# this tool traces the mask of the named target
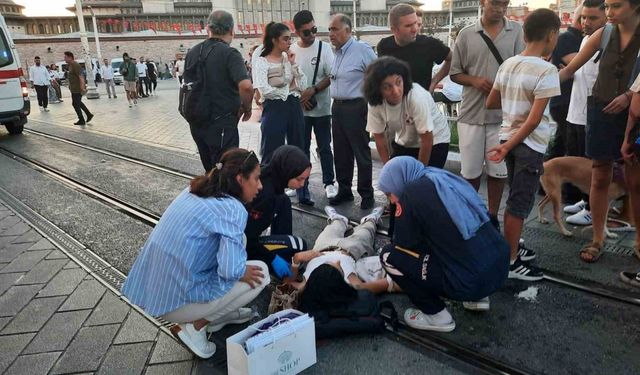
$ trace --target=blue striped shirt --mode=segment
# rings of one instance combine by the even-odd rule
[[[200,198],[185,189],[169,206],[152,232],[135,262],[122,289],[122,293],[133,303],[141,307],[150,315],[160,316],[192,303],[206,303],[224,296],[245,273],[247,254],[243,244],[243,236],[248,214],[241,202],[234,198]]]
[[[332,99],[340,99],[344,100],[349,99],[363,98],[362,86],[364,81],[364,72],[368,65],[376,59],[376,55],[372,48],[366,43],[351,38],[340,48],[335,50],[335,57],[331,71],[331,80],[330,91]]]

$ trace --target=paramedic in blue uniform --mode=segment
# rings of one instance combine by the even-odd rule
[[[473,310],[489,310],[488,296],[500,288],[507,277],[509,262],[509,248],[503,237],[490,222],[486,206],[471,185],[463,179],[443,169],[426,167],[414,158],[407,156],[400,156],[390,160],[383,168],[379,177],[379,189],[388,195],[391,202],[396,204],[396,227],[392,242],[382,250],[381,259],[383,266],[392,278],[408,296],[416,307],[405,310],[404,319],[409,326],[417,329],[449,332],[455,329],[455,323],[440,297],[462,301],[465,308]]]
[[[259,161],[254,153],[239,148],[226,151],[208,174],[193,179],[190,184],[169,206],[152,232],[135,262],[122,289],[122,293],[133,303],[141,307],[149,314],[177,324],[172,330],[194,354],[202,358],[209,358],[216,352],[215,344],[207,340],[207,332],[214,332],[221,329],[225,324],[246,322],[253,317],[252,309],[243,307],[255,299],[270,281],[268,267],[261,261],[247,261],[247,254],[243,243],[247,214],[244,204],[254,199],[261,187]]]
[[[290,263],[294,253],[308,249],[304,239],[292,235],[292,210],[290,198],[285,194],[285,188],[298,189],[304,185],[310,174],[311,164],[304,152],[298,146],[282,145],[274,151],[268,164],[263,165],[260,178],[263,188],[255,199],[246,206],[249,214],[245,234],[247,238],[247,250],[249,259],[262,261],[269,265],[271,270],[280,278],[291,276]],[[263,232],[270,227],[270,233],[263,236]]]

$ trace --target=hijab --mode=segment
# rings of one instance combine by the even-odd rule
[[[443,169],[427,167],[413,157],[401,156],[392,159],[384,166],[379,176],[379,189],[385,193],[393,193],[396,197],[400,198],[408,184],[426,176],[435,186],[437,193],[453,222],[458,229],[464,240],[467,240],[475,235],[476,231],[485,223],[489,221],[488,211],[484,203],[470,184],[460,177]]]
[[[309,159],[299,147],[287,145],[282,145],[274,151],[268,164],[262,166],[260,180],[270,179],[274,187],[275,195],[283,194],[289,180],[297,177],[303,173],[307,168],[312,167]]]

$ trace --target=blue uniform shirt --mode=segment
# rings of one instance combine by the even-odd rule
[[[331,72],[331,80],[330,91],[332,99],[354,99],[363,97],[362,88],[364,77],[364,71],[369,64],[377,58],[372,48],[367,44],[351,38],[340,48],[335,50],[335,57]]]
[[[150,315],[160,316],[192,303],[206,303],[224,296],[245,273],[247,254],[243,244],[243,234],[248,214],[241,202],[234,198],[200,198],[185,189],[169,206],[152,232],[135,262],[122,289],[122,293],[133,303],[141,307]]]

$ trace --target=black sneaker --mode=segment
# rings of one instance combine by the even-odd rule
[[[626,271],[622,271],[619,275],[620,275],[620,279],[624,282],[636,287],[640,287],[640,272],[637,273],[633,272]]]
[[[75,122],[74,125],[79,125],[81,126],[86,125],[86,122],[84,121],[77,121],[79,122]]]
[[[91,121],[91,120],[94,116],[91,112],[88,116],[87,114],[87,118],[86,121],[87,123]]]
[[[302,205],[312,207],[315,205],[315,202],[310,199],[301,199],[303,200],[299,200],[299,204]]]
[[[366,198],[362,198],[360,206],[361,209],[366,210],[373,208],[375,204],[375,199],[372,197],[368,197]]]
[[[519,258],[517,258],[513,265],[510,265],[509,270],[508,278],[513,279],[517,279],[527,281],[537,281],[542,280],[544,276],[541,270],[528,264],[524,262]]]
[[[527,262],[532,260],[536,258],[536,252],[528,248],[524,245],[524,240],[520,238],[517,256],[524,262]]]
[[[333,206],[341,204],[345,202],[353,201],[355,199],[354,198],[353,194],[344,194],[338,193],[335,197],[329,200],[330,205]]]

